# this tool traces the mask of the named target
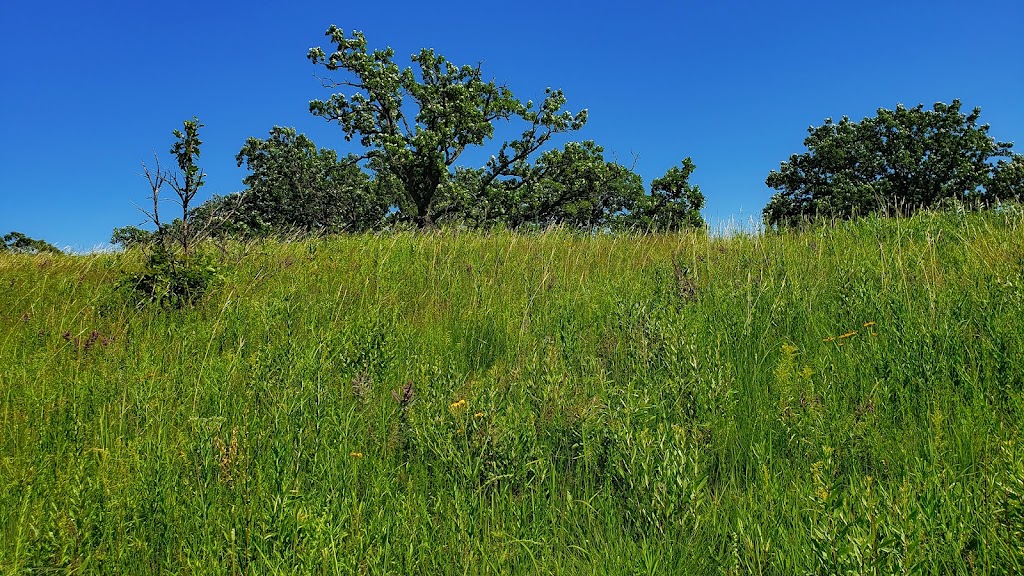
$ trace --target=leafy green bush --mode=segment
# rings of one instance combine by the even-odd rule
[[[157,246],[148,254],[144,268],[140,272],[124,275],[119,286],[135,297],[139,305],[154,304],[164,307],[179,308],[191,305],[201,298],[220,277],[218,268],[212,254],[206,253],[197,253],[187,258]]]

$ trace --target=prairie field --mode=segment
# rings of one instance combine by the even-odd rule
[[[1024,570],[1024,214],[1014,207],[977,214],[924,212],[907,219],[872,218],[778,233],[595,235],[557,230],[534,234],[465,232],[399,233],[232,245],[216,253],[220,279],[197,305],[178,309],[139,306],[116,288],[120,279],[143,264],[141,252],[68,256],[0,254],[0,572],[119,574],[1013,574]]]

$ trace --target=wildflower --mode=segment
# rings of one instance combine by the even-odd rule
[[[480,418],[484,416],[484,412],[481,411],[479,412],[474,413],[474,418]]]
[[[349,456],[353,458],[359,459],[363,458],[363,453],[354,451],[349,453]]]
[[[455,411],[467,406],[468,402],[464,399],[461,399],[451,404],[450,407],[451,410]]]
[[[876,325],[876,323],[875,321],[871,321],[863,324],[863,327],[868,328]]]
[[[373,381],[372,377],[368,372],[364,371],[358,373],[352,378],[351,385],[352,394],[359,400],[364,400],[372,389]]]
[[[823,339],[823,342],[832,342],[837,340],[841,340],[849,338],[857,334],[859,331],[854,330],[835,337],[828,337]]]

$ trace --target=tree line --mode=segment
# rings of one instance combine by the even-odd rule
[[[320,81],[332,94],[309,103],[310,113],[338,126],[346,141],[358,143],[360,151],[341,156],[287,127],[275,126],[266,138],[249,137],[235,158],[247,171],[244,190],[185,209],[182,217],[163,225],[185,239],[200,229],[212,235],[320,234],[376,230],[403,225],[424,229],[450,224],[471,228],[542,229],[556,224],[587,230],[669,231],[706,226],[700,212],[706,200],[699,187],[689,183],[696,166],[689,157],[647,186],[633,168],[606,157],[605,148],[591,140],[551,147],[554,137],[580,130],[588,120],[587,110],[570,111],[563,91],[548,88],[539,104],[516,97],[510,89],[484,77],[481,66],[457,65],[428,48],[410,57],[411,65],[401,68],[392,48],[370,49],[363,34],[329,27],[330,49],[311,48],[306,58],[321,71]],[[903,214],[953,201],[973,207],[1021,198],[1024,187],[1024,157],[1012,151],[1012,143],[994,141],[986,124],[979,124],[980,108],[964,114],[960,101],[877,110],[877,115],[855,122],[846,117],[809,128],[803,153],[795,154],[768,175],[766,185],[777,191],[763,210],[763,222],[772,229],[822,219],[842,219],[881,212]],[[154,233],[128,226],[114,230],[113,242],[128,245],[151,240]],[[198,159],[198,120],[188,121],[175,146],[190,147]],[[468,149],[492,146],[495,153],[481,166],[466,165],[460,160]],[[194,173],[179,173],[198,190],[204,174],[193,165]],[[498,125],[512,127],[513,137],[494,143]]]
[[[7,252],[11,253],[34,254],[58,254],[62,252],[59,249],[46,241],[32,238],[20,232],[13,231],[0,237],[0,253]]]

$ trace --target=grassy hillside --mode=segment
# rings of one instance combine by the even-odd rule
[[[65,257],[0,255],[0,568],[6,575],[50,568],[87,573],[556,573],[575,574],[1020,573],[1024,562],[1024,215],[1010,211],[986,215],[922,214],[906,221],[873,219],[781,235],[710,238],[700,235],[593,237],[557,232],[533,236],[452,234],[339,237],[298,243],[250,245],[224,257],[223,280],[196,308],[178,311],[136,310],[112,290],[123,272],[140,266],[140,254]]]

